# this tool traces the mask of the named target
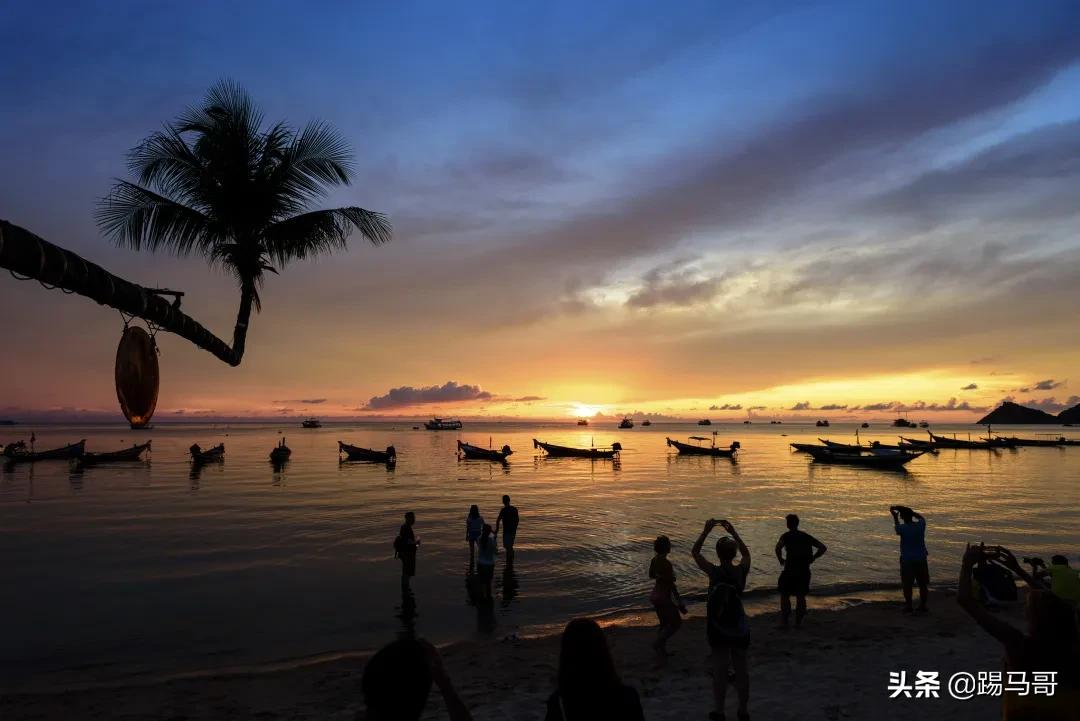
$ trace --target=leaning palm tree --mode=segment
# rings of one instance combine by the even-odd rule
[[[333,186],[350,183],[351,155],[347,144],[337,132],[322,122],[312,122],[299,131],[280,123],[264,128],[262,115],[240,85],[223,80],[210,89],[201,105],[190,109],[132,149],[128,165],[137,182],[119,180],[97,208],[96,218],[102,231],[120,245],[138,250],[167,251],[184,257],[196,252],[234,276],[240,288],[240,301],[233,339],[231,364],[238,365],[243,356],[252,309],[261,310],[259,291],[267,272],[274,272],[291,262],[346,248],[348,236],[355,230],[374,245],[389,241],[392,228],[384,215],[357,207],[309,210]]]

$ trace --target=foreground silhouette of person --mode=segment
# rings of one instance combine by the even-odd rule
[[[478,506],[474,504],[470,508],[469,513],[466,519],[466,539],[469,544],[470,554],[470,558],[474,556],[476,544],[481,535],[484,524],[484,520],[480,514]]]
[[[715,709],[708,716],[715,721],[724,721],[729,664],[734,670],[734,680],[738,697],[737,718],[741,721],[749,719],[748,707],[749,685],[747,654],[750,638],[748,623],[741,599],[750,567],[751,558],[749,550],[731,523],[726,520],[709,519],[690,552],[698,566],[709,578],[707,610],[707,637],[711,649],[712,675]],[[732,536],[718,539],[716,549],[719,565],[712,564],[701,553],[704,542],[718,524]],[[737,551],[741,556],[739,565],[733,564]]]
[[[912,603],[913,587],[917,582],[919,590],[919,601],[918,612],[923,613],[927,611],[929,575],[928,568],[928,552],[925,541],[926,525],[925,518],[906,506],[895,505],[890,507],[896,533],[900,538],[900,556],[901,578],[904,600],[903,613],[913,613]]]
[[[420,542],[413,529],[415,522],[415,514],[410,511],[404,514],[405,523],[399,528],[399,533],[394,542],[395,555],[400,559],[402,565],[401,584],[402,590],[410,589],[410,579],[416,574],[416,557]]]
[[[571,621],[566,627],[562,636],[559,663],[557,689],[548,699],[545,721],[645,721],[637,691],[622,683],[616,669],[603,631],[595,621],[583,617]]]
[[[688,612],[677,590],[674,569],[667,557],[673,548],[668,537],[661,535],[654,542],[655,555],[649,565],[649,578],[656,580],[649,599],[655,609],[659,623],[657,638],[653,645],[659,659],[666,660],[667,656],[666,643],[678,631],[682,624],[682,616]]]
[[[962,560],[957,593],[957,602],[979,625],[1002,644],[1005,655],[1005,672],[1026,672],[1029,682],[1031,672],[1057,671],[1057,688],[1052,696],[1032,694],[1021,696],[1014,692],[1005,691],[1002,695],[1002,718],[1011,721],[1078,721],[1080,717],[1080,651],[1076,621],[1073,610],[1068,604],[1040,586],[1038,581],[1021,568],[1014,555],[1005,547],[968,546]],[[972,576],[974,568],[980,560],[1003,566],[1024,580],[1030,586],[1026,600],[1026,632],[1016,628],[991,612],[978,602],[972,588]]]
[[[811,579],[811,564],[827,552],[827,547],[811,535],[799,530],[800,518],[795,514],[787,514],[786,519],[788,531],[781,535],[775,548],[775,554],[782,568],[778,581],[781,607],[781,628],[788,628],[791,611],[791,595],[796,596],[795,627],[799,629],[806,614],[806,597],[808,593]]]
[[[501,526],[503,533],[503,546],[506,553],[506,563],[513,563],[514,557],[514,546],[520,519],[517,507],[513,506],[509,495],[502,495],[503,507],[498,515],[494,531],[497,537]]]
[[[424,712],[433,682],[439,688],[450,721],[472,721],[472,716],[454,688],[445,670],[439,652],[428,642],[411,638],[397,640],[380,649],[366,664],[362,674],[361,685],[369,721],[417,721]]]
[[[484,601],[489,601],[493,599],[492,587],[497,550],[497,543],[490,524],[484,524],[481,535],[478,541],[478,554],[476,560],[476,567],[481,596]]]

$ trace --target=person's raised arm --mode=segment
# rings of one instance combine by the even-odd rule
[[[775,554],[780,566],[785,566],[785,560],[783,556],[782,551],[784,547],[784,540],[782,535],[778,540],[775,549]]]
[[[971,586],[971,578],[974,565],[983,557],[985,552],[982,547],[969,545],[963,557],[958,581],[957,602],[981,627],[1009,648],[1016,648],[1023,640],[1023,633],[1009,624],[996,617],[988,611],[975,599]]]
[[[717,525],[717,521],[713,519],[709,519],[705,524],[703,530],[694,544],[691,550],[691,554],[694,560],[700,569],[707,574],[711,574],[714,568],[713,564],[706,560],[701,554],[702,548],[706,539],[713,529]]]
[[[472,715],[454,688],[450,679],[446,672],[440,655],[435,647],[426,641],[421,641],[428,653],[428,662],[431,672],[432,680],[439,689],[443,699],[450,721],[472,721]]]
[[[913,519],[918,523],[925,524],[925,518],[919,513],[912,510],[911,513]]]
[[[750,551],[732,524],[726,520],[719,522],[725,530],[730,534],[737,544],[741,558],[739,566],[749,570],[751,559]]]
[[[996,554],[990,558],[991,561],[1006,568],[1022,578],[1031,588],[1038,589],[1046,589],[1045,584],[1037,578],[1025,571],[1010,550],[1003,547],[999,547]]]

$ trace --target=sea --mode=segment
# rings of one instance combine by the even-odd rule
[[[823,438],[854,442],[856,425],[674,424],[618,429],[615,423],[466,423],[461,431],[429,432],[411,423],[326,423],[321,429],[300,429],[299,423],[161,424],[146,432],[102,424],[0,427],[0,444],[35,435],[38,450],[86,439],[88,451],[105,451],[153,440],[147,461],[77,469],[62,461],[0,467],[0,693],[144,681],[240,668],[251,669],[372,650],[401,634],[414,633],[440,643],[471,639],[496,641],[555,630],[577,615],[648,620],[649,564],[656,535],[670,536],[680,589],[699,603],[706,583],[690,558],[689,550],[707,518],[731,520],[753,552],[749,594],[770,594],[780,571],[773,550],[789,512],[829,550],[813,567],[814,593],[823,596],[893,591],[898,581],[898,545],[888,507],[907,504],[927,517],[932,584],[954,585],[965,543],[1007,545],[1018,557],[1062,553],[1080,559],[1080,447],[943,451],[914,460],[902,471],[820,465],[788,445]],[[493,604],[477,603],[464,522],[471,503],[493,525],[506,493],[521,515],[514,564],[498,556]],[[410,594],[403,594],[392,544],[406,511],[414,511],[421,545]],[[619,462],[542,457],[532,439],[573,446],[622,444]],[[737,459],[678,456],[665,440],[713,436],[719,445],[742,444]],[[396,466],[339,462],[338,441],[378,449],[396,446]],[[514,449],[507,464],[458,459],[458,439],[486,447]],[[225,443],[225,462],[192,468],[187,448]],[[1007,435],[1080,437],[1080,429],[1043,426],[994,429]],[[863,441],[895,442],[899,430],[878,423],[859,432]],[[284,469],[274,470],[267,455],[283,436],[294,454]],[[938,434],[977,438],[983,427],[934,426]],[[904,429],[904,435],[926,437],[923,430]]]

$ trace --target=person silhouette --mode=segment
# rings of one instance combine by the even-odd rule
[[[404,524],[399,528],[399,533],[394,542],[395,555],[400,559],[402,567],[401,584],[403,590],[410,588],[410,579],[416,574],[416,557],[420,542],[413,529],[416,518],[414,512],[410,511],[404,514]]]
[[[471,714],[457,693],[444,667],[438,651],[427,641],[409,638],[397,640],[385,646],[373,655],[364,668],[361,679],[361,688],[367,712],[367,721],[417,721],[423,714],[433,682],[439,688],[450,721],[472,721]]]
[[[929,575],[928,568],[928,553],[925,541],[926,527],[925,518],[906,506],[895,505],[890,507],[896,533],[900,538],[900,557],[901,577],[904,600],[904,613],[912,613],[912,599],[913,585],[917,582],[919,589],[919,603],[918,612],[923,613],[927,611]]]
[[[502,495],[503,507],[498,515],[494,531],[497,537],[501,525],[503,532],[503,546],[506,553],[506,563],[514,563],[514,546],[520,519],[518,509],[510,503],[510,495]]]
[[[666,661],[667,656],[666,643],[678,631],[682,624],[682,616],[688,612],[677,590],[674,568],[667,557],[672,549],[671,540],[666,536],[661,535],[657,537],[653,544],[655,555],[649,565],[649,578],[655,581],[654,587],[650,595],[650,600],[656,612],[659,623],[657,638],[652,645],[660,661]]]
[[[775,547],[775,553],[778,561],[782,568],[778,581],[781,609],[781,628],[788,628],[791,611],[791,596],[796,595],[795,627],[800,628],[806,613],[806,596],[809,591],[811,576],[811,564],[827,552],[826,546],[811,535],[799,530],[800,518],[795,514],[787,514],[786,519],[788,531],[781,535]]]
[[[479,511],[478,506],[474,504],[470,508],[466,521],[466,539],[469,544],[470,554],[470,558],[474,555],[476,544],[480,537],[484,525],[484,521]]]
[[[563,632],[560,649],[557,688],[548,699],[545,721],[593,721],[609,719],[623,721],[645,721],[637,691],[621,682],[602,629],[593,619],[579,618],[570,621]]]
[[[737,718],[741,721],[749,719],[748,707],[749,685],[747,654],[750,638],[748,623],[741,599],[750,567],[750,551],[729,521],[709,519],[690,552],[698,567],[709,577],[706,627],[708,640],[712,653],[712,680],[715,709],[708,716],[714,721],[724,721],[729,665],[733,667],[735,684],[738,697]],[[720,564],[715,565],[703,557],[702,548],[706,539],[718,524],[732,536],[719,539],[716,544],[716,553]],[[735,566],[734,561],[737,551],[740,556],[740,563]]]

